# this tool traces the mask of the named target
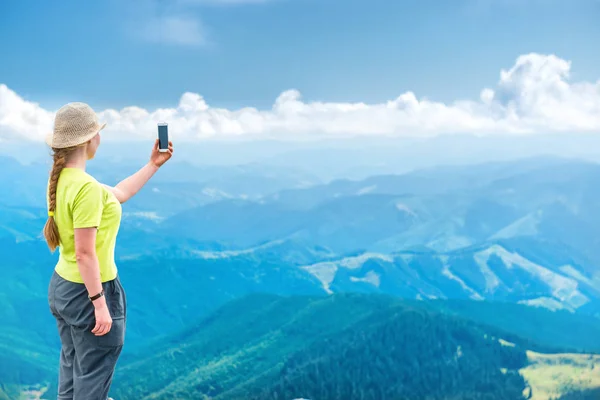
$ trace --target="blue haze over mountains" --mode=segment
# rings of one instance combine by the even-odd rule
[[[600,172],[597,140],[591,137],[485,138],[460,137],[401,141],[293,142],[181,144],[174,159],[132,200],[123,206],[124,216],[117,249],[118,264],[131,309],[128,331],[128,352],[177,333],[226,304],[251,294],[328,296],[343,293],[381,294],[408,300],[446,299],[507,302],[595,318],[600,317]],[[50,255],[40,234],[45,218],[44,190],[49,164],[43,147],[32,146],[30,150],[11,143],[0,157],[0,185],[7,189],[0,198],[0,246],[5,257],[0,274],[0,318],[6,322],[0,330],[5,349],[23,348],[44,354],[58,345],[58,338],[47,333],[54,326],[46,304],[46,287],[57,254]],[[90,172],[103,182],[113,184],[140,166],[148,153],[143,143],[120,144],[108,141],[98,159],[90,162]],[[29,158],[14,158],[26,151]]]

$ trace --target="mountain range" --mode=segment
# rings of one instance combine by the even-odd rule
[[[591,396],[600,379],[600,357],[591,353],[600,352],[597,336],[600,332],[600,320],[564,311],[557,312],[518,304],[462,300],[406,300],[384,295],[346,293],[327,296],[280,296],[261,294],[248,295],[229,302],[202,318],[188,322],[186,328],[124,354],[118,365],[112,394],[122,399],[239,399],[322,398],[336,400],[351,398],[375,399],[392,398],[428,399],[563,399],[563,395]],[[29,392],[42,393],[42,399],[55,397],[55,387],[49,371],[45,378],[25,387]],[[49,361],[50,355],[36,361]],[[40,376],[22,377],[36,380]],[[565,325],[573,330],[565,332]]]
[[[536,158],[510,162],[429,168],[398,175],[381,175],[358,180],[343,179],[326,181],[309,172],[294,168],[271,169],[255,164],[233,167],[202,167],[181,163],[165,169],[129,203],[123,204],[124,216],[117,249],[119,269],[130,303],[129,350],[144,355],[150,344],[159,340],[183,340],[178,334],[230,303],[256,293],[325,299],[338,294],[359,293],[363,296],[388,296],[429,304],[433,301],[459,300],[475,304],[491,302],[547,311],[540,324],[558,314],[591,320],[594,325],[600,315],[600,231],[600,164],[555,158]],[[0,185],[12,188],[0,197],[0,248],[6,256],[0,274],[0,318],[7,323],[0,330],[6,359],[18,367],[6,371],[10,383],[39,382],[52,370],[58,339],[46,333],[53,324],[46,307],[46,287],[56,256],[49,253],[39,234],[45,220],[44,190],[48,166],[39,164],[22,165],[9,158],[0,158]],[[521,334],[532,339],[520,350],[569,351],[573,347],[556,332],[552,338],[538,338],[529,331]],[[91,164],[90,171],[105,183],[115,183],[131,165]],[[304,384],[305,374],[293,375],[298,367],[288,367],[289,377],[268,392],[288,395],[297,378]],[[579,351],[599,351],[589,342]],[[302,363],[308,361],[292,353],[284,353]],[[519,322],[511,321],[503,339]],[[301,340],[303,347],[310,338],[309,334]],[[354,332],[344,340],[355,341]]]

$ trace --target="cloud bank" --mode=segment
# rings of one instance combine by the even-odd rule
[[[289,90],[281,93],[270,109],[261,110],[251,107],[232,110],[209,106],[200,94],[187,92],[182,95],[177,108],[163,108],[150,111],[136,106],[120,109],[97,110],[100,119],[108,123],[103,137],[110,140],[154,137],[157,121],[168,121],[174,139],[184,141],[210,137],[229,137],[233,136],[289,138],[296,137],[347,137],[360,135],[413,136],[436,135],[451,133],[494,134],[530,134],[560,132],[600,132],[600,82],[570,82],[571,63],[556,56],[531,53],[518,57],[511,69],[501,71],[499,80],[494,88],[483,88],[478,100],[459,100],[448,104],[421,99],[409,91],[389,101],[374,104],[356,103],[306,102],[297,90]],[[5,85],[0,84],[0,139],[18,138],[42,141],[45,133],[51,130],[54,111],[46,110],[35,103],[25,100]]]

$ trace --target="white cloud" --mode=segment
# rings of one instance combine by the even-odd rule
[[[0,139],[23,138],[35,140],[43,140],[46,134],[51,131],[53,113],[43,109],[38,104],[31,102],[25,100],[7,87],[6,85],[0,84]]]
[[[552,55],[528,54],[519,57],[512,68],[502,71],[495,89],[483,88],[478,100],[461,100],[446,104],[418,98],[413,92],[407,92],[392,100],[376,104],[348,103],[305,102],[297,90],[284,91],[270,109],[260,110],[250,107],[234,110],[212,107],[197,93],[184,93],[177,107],[159,109],[151,111],[134,106],[118,110],[110,109],[99,112],[99,117],[108,123],[104,138],[154,137],[157,121],[168,121],[173,138],[177,140],[192,140],[202,137],[237,135],[283,137],[314,135],[341,137],[355,135],[437,135],[447,133],[465,133],[484,134],[503,133],[600,132],[600,82],[569,82],[571,63]],[[0,137],[18,136],[42,141],[43,133],[51,129],[52,112],[23,99],[4,85],[0,85]]]

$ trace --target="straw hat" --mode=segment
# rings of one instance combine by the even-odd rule
[[[53,132],[47,135],[46,143],[53,148],[65,148],[80,145],[90,140],[101,130],[106,126],[106,123],[100,125],[96,114],[90,106],[84,103],[79,102],[69,103],[59,109],[55,116]]]

